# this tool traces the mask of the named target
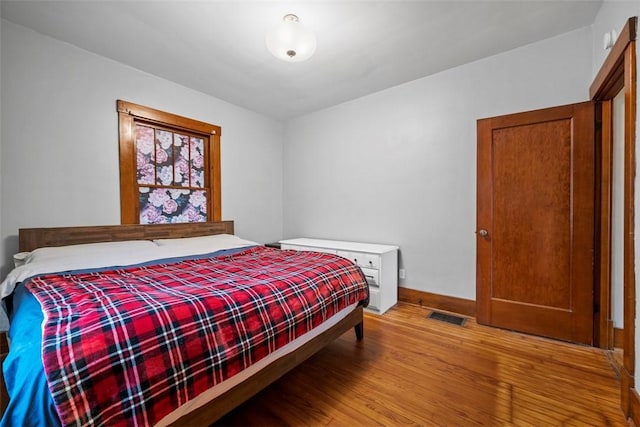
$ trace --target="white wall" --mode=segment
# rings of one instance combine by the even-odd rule
[[[121,99],[222,126],[222,218],[235,220],[237,235],[261,242],[281,239],[282,233],[282,149],[283,127],[281,123],[198,92],[42,35],[4,20],[1,29],[2,90],[1,203],[0,215],[4,267],[2,277],[7,273],[7,259],[17,248],[17,228],[24,227],[114,224],[120,223],[119,192],[118,127],[116,100]]]
[[[600,69],[610,50],[605,50],[603,46],[604,33],[614,30],[619,35],[622,29],[630,17],[640,15],[640,3],[636,0],[604,0],[600,9],[594,20],[592,27],[592,78],[596,75]]]
[[[406,278],[399,285],[434,293],[475,300],[476,142],[476,119],[587,100],[591,74],[591,35],[589,27],[554,38],[427,77],[296,119],[286,124],[284,154],[284,234],[286,238],[300,236],[398,244],[401,249],[400,264],[406,271]]]

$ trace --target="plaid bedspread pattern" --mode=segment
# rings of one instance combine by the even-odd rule
[[[49,387],[63,425],[152,425],[176,408],[205,390],[230,377],[318,325],[346,306],[368,298],[368,288],[361,271],[349,261],[333,255],[308,252],[281,251],[262,247],[254,247],[229,256],[213,257],[87,273],[48,275],[32,278],[27,285],[43,307],[45,315],[43,338],[43,359]]]

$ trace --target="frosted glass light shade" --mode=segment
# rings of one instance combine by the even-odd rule
[[[315,51],[316,47],[316,39],[314,33],[301,25],[296,15],[288,14],[283,19],[283,21],[274,27],[267,33],[266,40],[266,44],[268,49],[275,57],[288,62],[301,62],[311,57]]]

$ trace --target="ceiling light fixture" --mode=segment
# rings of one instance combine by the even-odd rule
[[[306,60],[312,56],[316,48],[316,39],[314,34],[300,23],[298,17],[293,14],[288,14],[283,17],[283,21],[274,27],[267,33],[266,40],[266,44],[268,49],[275,57],[288,62],[300,62]]]

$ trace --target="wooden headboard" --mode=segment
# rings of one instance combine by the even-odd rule
[[[234,221],[221,221],[219,222],[185,223],[142,225],[136,224],[97,226],[63,227],[37,228],[27,228],[19,229],[19,251],[31,251],[40,247],[50,247],[99,242],[133,240],[148,240],[169,238],[193,237],[217,234],[234,234]]]

